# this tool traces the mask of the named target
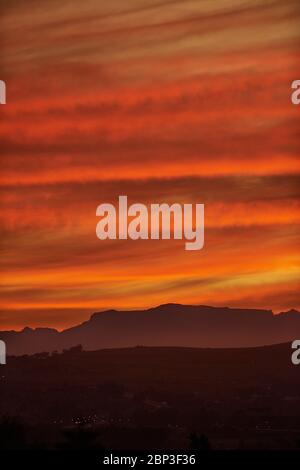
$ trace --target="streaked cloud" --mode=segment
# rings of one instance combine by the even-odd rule
[[[297,294],[299,277],[299,110],[290,103],[290,83],[297,77],[300,47],[300,9],[297,1],[255,0],[154,1],[150,0],[66,1],[3,0],[1,23],[2,59],[1,79],[5,79],[8,89],[8,104],[1,108],[0,198],[2,293],[1,315],[3,327],[30,325],[68,326],[86,317],[89,311],[110,307],[136,308],[166,302],[201,303],[281,309],[300,306]],[[130,202],[203,202],[206,207],[206,249],[196,254],[187,253],[179,242],[100,242],[95,237],[96,207],[102,202],[116,202],[118,194],[128,194]]]

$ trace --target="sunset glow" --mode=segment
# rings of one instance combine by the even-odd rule
[[[1,302],[0,329],[20,329],[26,326],[49,326],[61,329],[85,320],[95,311],[108,308],[135,309],[169,302],[266,308],[276,312],[299,307],[299,234],[300,220],[299,185],[300,107],[291,103],[291,82],[299,77],[300,33],[298,26],[300,11],[297,1],[274,2],[231,0],[154,2],[149,0],[99,2],[95,0],[65,2],[29,0],[18,5],[7,1],[1,18],[2,50],[1,77],[7,84],[7,104],[0,107]],[[127,194],[130,203],[205,203],[205,247],[199,251],[185,251],[180,240],[97,240],[95,207],[104,202],[116,203],[119,194]]]

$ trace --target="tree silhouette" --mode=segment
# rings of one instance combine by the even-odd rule
[[[204,450],[206,451],[211,450],[211,446],[208,437],[204,434],[199,434],[195,432],[192,432],[190,436],[190,446],[192,450],[200,450],[200,451]]]
[[[5,416],[0,417],[0,450],[9,450],[24,449],[26,446],[26,442],[25,429],[22,423],[19,418],[15,417]]]
[[[64,440],[59,446],[60,449],[73,450],[84,450],[88,449],[103,450],[103,448],[99,440],[99,431],[93,427],[80,424],[79,425],[64,429],[62,432]]]

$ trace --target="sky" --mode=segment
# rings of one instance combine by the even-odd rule
[[[1,286],[0,329],[46,326],[61,329],[85,320],[94,312],[108,308],[135,309],[171,302],[271,309],[275,312],[299,307],[299,155],[300,107],[291,104],[291,82],[299,78],[300,32],[300,10],[298,1],[238,0],[112,0],[108,2],[103,0],[2,0],[0,17],[1,79],[7,83],[7,104],[0,107],[0,249]],[[202,251],[184,251],[183,241],[173,240],[99,240],[96,236],[96,207],[103,202],[117,203],[119,194],[128,194],[129,203],[205,203],[205,245]]]

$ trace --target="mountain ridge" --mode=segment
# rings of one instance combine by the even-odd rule
[[[276,314],[266,309],[248,309],[199,305],[188,305],[172,303],[168,303],[142,310],[119,310],[111,309],[93,313],[88,320],[61,331],[51,328],[35,328],[26,327],[20,331],[0,331],[0,338],[6,342],[8,354],[14,355],[31,354],[44,351],[59,351],[80,344],[87,350],[94,350],[104,348],[133,347],[139,345],[148,346],[209,347],[218,348],[262,346],[287,342],[300,338],[300,312],[293,309]]]

